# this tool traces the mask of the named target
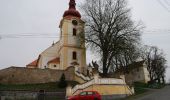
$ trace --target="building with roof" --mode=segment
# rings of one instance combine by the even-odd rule
[[[77,11],[75,6],[76,6],[75,0],[70,0],[69,5],[69,9],[64,12],[63,17],[61,21],[59,26],[60,30],[60,38],[58,42],[54,43],[48,48],[41,53],[37,59],[30,63],[25,66],[28,68],[38,68],[43,69],[47,68],[52,69],[64,70],[73,65],[76,64],[76,66],[81,67],[86,67],[86,50],[84,41],[82,36],[84,36],[84,25],[85,23],[81,20],[81,16],[79,12]]]
[[[73,68],[75,70],[71,70],[70,76],[72,80],[77,82],[81,84],[71,87],[68,86],[66,90],[66,96],[76,95],[77,94],[81,91],[86,90],[97,90],[104,98],[107,97],[125,97],[125,96],[134,94],[134,92],[126,83],[124,79],[124,77],[120,77],[121,75],[120,73],[119,78],[103,78],[99,76],[99,73],[95,73],[89,72],[89,70],[87,66],[86,65],[86,50],[84,40],[85,39],[84,30],[85,22],[81,19],[81,15],[80,14],[76,9],[76,5],[75,0],[70,0],[69,5],[69,9],[64,12],[62,20],[61,19],[59,27],[60,29],[60,38],[58,42],[54,43],[40,54],[38,58],[32,62],[26,65],[27,68],[36,69],[52,69],[57,71],[57,73],[61,73],[60,72],[64,73],[68,72],[68,70]],[[55,77],[60,77],[60,76],[55,74]],[[67,73],[66,76],[69,76],[69,73]],[[54,81],[58,81],[60,80],[56,80]]]
[[[123,68],[119,69],[116,70],[115,74],[116,76],[125,75],[125,80],[127,84],[134,84],[132,83],[137,82],[148,83],[150,80],[149,72],[148,72],[146,64],[144,60],[140,61],[134,62],[130,64],[127,66],[125,67],[128,69],[124,70]]]
[[[70,80],[80,84],[73,86],[68,85],[66,89],[66,96],[76,95],[80,92],[85,90],[88,91],[94,90],[99,92],[102,96],[102,100],[112,100],[116,98],[120,98],[125,97],[129,95],[133,95],[134,91],[133,87],[128,87],[130,86],[126,84],[132,83],[138,81],[143,82],[147,82],[149,79],[149,74],[146,67],[144,61],[136,62],[131,64],[126,68],[129,68],[126,74],[123,69],[119,69],[115,72],[118,77],[109,77],[114,75],[112,74],[107,77],[102,77],[99,72],[99,66],[96,62],[92,62],[93,66],[91,69],[86,66],[86,50],[84,40],[85,39],[84,30],[85,22],[81,19],[81,15],[76,9],[76,5],[75,0],[70,0],[69,5],[69,9],[64,12],[62,20],[61,19],[59,27],[60,29],[60,38],[58,42],[54,43],[49,47],[38,55],[37,59],[26,65],[26,68],[16,67],[11,67],[6,69],[0,70],[0,83],[9,84],[27,84],[46,83],[59,81],[60,77],[64,74],[68,84]]]

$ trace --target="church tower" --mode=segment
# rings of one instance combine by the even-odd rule
[[[80,69],[83,69],[80,67],[86,67],[86,52],[84,40],[85,40],[84,33],[84,25],[85,23],[81,20],[81,16],[79,12],[76,9],[76,5],[75,0],[70,0],[69,5],[69,9],[65,11],[63,15],[63,19],[61,21],[59,26],[60,30],[60,40],[57,42],[52,44],[52,46],[51,46],[42,52],[36,60],[27,65],[27,68],[39,68],[44,69],[46,68],[60,70],[64,70],[71,66],[74,66]]]
[[[60,69],[64,70],[71,66],[84,67],[86,66],[86,52],[84,40],[84,24],[85,24],[81,19],[81,17],[80,13],[76,10],[76,5],[75,0],[70,0],[69,5],[69,9],[64,12],[63,18],[60,23],[60,47],[59,51],[60,61]]]

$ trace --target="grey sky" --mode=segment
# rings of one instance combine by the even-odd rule
[[[57,41],[59,36],[59,23],[65,10],[68,9],[68,4],[69,0],[0,0],[0,37],[3,37],[0,41],[0,69],[8,67],[12,65],[19,66],[24,66],[34,59],[45,49],[52,44],[53,41]],[[142,40],[145,44],[158,46],[159,48],[164,50],[168,61],[168,65],[170,65],[170,48],[169,44],[170,40],[170,0],[129,0],[129,7],[132,8],[132,18],[137,21],[141,20],[146,27],[143,35],[142,33]],[[92,60],[88,50],[87,55],[87,60],[89,61]],[[167,78],[170,78],[170,68],[168,68],[167,73]],[[78,3],[84,0],[77,0]],[[29,34],[29,39],[28,37]]]

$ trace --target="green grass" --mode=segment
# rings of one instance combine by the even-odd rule
[[[11,91],[15,90],[19,90],[34,91],[44,90],[47,91],[56,91],[65,90],[63,89],[62,89],[57,86],[58,82],[54,82],[50,83],[46,83],[34,84],[0,84],[0,90],[7,90]],[[68,82],[70,83],[68,84],[75,85],[79,83],[71,81],[72,82]]]
[[[147,89],[135,87],[134,90],[135,88],[135,93],[136,95],[144,93],[148,91]]]
[[[23,90],[34,91],[43,90],[50,91],[54,91],[58,90],[57,83],[46,83],[42,84],[18,84],[20,85],[12,84],[1,84],[0,86],[0,90]]]
[[[134,85],[135,87],[144,88],[156,89],[160,89],[164,87],[166,85],[164,84],[157,83],[149,84],[139,82],[135,82]]]
[[[139,82],[135,82],[134,85],[135,93],[136,95],[141,94],[147,92],[147,89],[145,88],[148,88],[148,84]]]
[[[160,89],[166,86],[165,84],[153,83],[155,84],[148,85],[148,88],[156,89]]]
[[[151,90],[149,89],[159,89],[164,87],[166,85],[155,83],[151,85],[145,84],[147,83],[136,82],[134,83],[135,95],[130,96],[124,99],[121,100],[136,100],[136,98],[140,97],[146,94]]]
[[[136,95],[141,94],[146,92],[148,91],[144,88],[148,88],[148,85],[145,83],[135,82],[134,85],[135,93]]]
[[[140,82],[135,82],[134,85],[135,87],[148,88],[148,84]]]

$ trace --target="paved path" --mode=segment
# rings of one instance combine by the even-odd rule
[[[152,91],[145,94],[144,96],[135,98],[136,99],[129,99],[132,100],[170,100],[170,85],[163,88],[164,89],[156,90]]]

